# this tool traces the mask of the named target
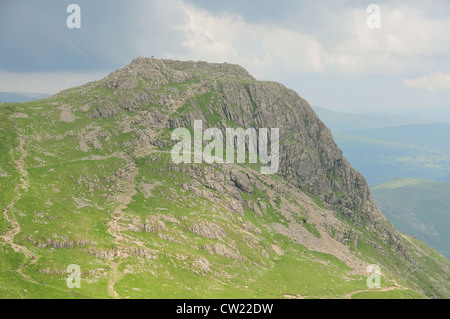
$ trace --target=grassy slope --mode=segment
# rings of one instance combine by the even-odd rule
[[[396,179],[389,182],[377,185],[371,188],[374,198],[384,214],[385,214],[397,229],[405,233],[415,236],[442,253],[445,257],[450,258],[450,236],[448,230],[450,227],[450,203],[448,199],[450,192],[450,183],[446,183],[430,181],[410,179]]]

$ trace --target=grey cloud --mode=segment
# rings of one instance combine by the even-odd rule
[[[86,0],[54,1],[49,0],[39,1],[32,1],[2,1],[0,17],[0,69],[12,72],[90,71],[113,69],[124,65],[136,57],[137,53],[135,40],[138,35],[147,31],[141,29],[145,21],[164,20],[164,16],[155,11],[142,12],[142,7],[145,1],[124,1],[112,0],[90,1]],[[67,6],[72,3],[77,3],[81,8],[81,29],[67,29],[66,20],[69,15],[66,11]],[[167,41],[171,41],[166,31],[158,29],[158,25],[154,24],[154,30],[149,38],[142,37],[141,41],[153,42],[156,48],[162,47],[160,36]],[[167,27],[167,24],[160,23],[159,26]]]

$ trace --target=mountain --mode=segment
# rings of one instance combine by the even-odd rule
[[[365,179],[351,166],[335,143],[329,129],[322,123],[306,101],[295,92],[278,83],[258,81],[239,65],[137,58],[127,66],[111,73],[104,79],[66,90],[43,100],[21,103],[0,104],[0,132],[1,136],[0,175],[1,205],[3,217],[0,221],[2,248],[0,255],[0,297],[27,298],[200,298],[226,297],[267,298],[345,298],[388,295],[396,298],[449,297],[449,261],[416,239],[397,232],[376,206]],[[267,161],[258,144],[259,155],[257,163],[251,163],[248,151],[244,163],[176,163],[172,158],[173,148],[181,142],[171,139],[176,129],[186,129],[187,134],[200,134],[195,125],[200,120],[204,129],[213,128],[215,139],[229,128],[256,128],[259,140],[276,145],[275,129],[279,129],[279,162],[275,174],[264,174],[262,168],[276,166],[276,156]],[[370,264],[378,264],[382,273],[381,288],[372,290],[367,287],[367,269]],[[81,270],[81,288],[67,288],[68,266]],[[264,129],[271,129],[270,137],[264,134]],[[186,149],[192,144],[183,140]],[[217,146],[214,156],[221,155]],[[394,288],[396,282],[403,288]]]
[[[402,178],[393,180],[389,182],[373,186],[371,189],[373,196],[384,215],[392,222],[396,229],[414,236],[425,242],[429,246],[434,248],[448,259],[450,258],[450,235],[448,230],[450,229],[450,204],[449,200],[450,188],[450,183],[421,180],[417,180],[409,178]]]
[[[41,99],[48,97],[50,95],[46,94],[33,93],[23,92],[18,93],[16,92],[0,92],[0,103],[5,102],[26,102],[34,100]]]

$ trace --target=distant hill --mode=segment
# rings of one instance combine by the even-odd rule
[[[450,156],[435,150],[420,147],[405,143],[397,143],[379,139],[349,135],[344,133],[333,133],[336,142],[343,151],[344,155],[357,170],[361,172],[370,185],[386,182],[394,178],[405,177],[409,177],[419,179],[425,179],[450,182]]]
[[[448,259],[450,258],[450,203],[449,199],[450,189],[450,183],[419,180],[407,178],[402,178],[378,185],[371,188],[373,197],[385,216],[393,223],[394,227],[400,231],[417,237],[442,254]]]
[[[42,94],[36,93],[22,92],[18,93],[14,92],[0,92],[0,103],[9,102],[26,102],[34,100],[42,99],[47,97],[51,95],[48,94]]]
[[[406,177],[450,182],[450,144],[448,140],[450,133],[450,126],[445,121],[441,123],[401,116],[353,114],[336,112],[316,107],[314,109],[320,118],[331,130],[336,142],[352,165],[363,174],[369,184],[376,184],[383,183],[395,178]]]
[[[426,149],[432,149],[450,155],[450,143],[448,138],[450,137],[450,125],[444,124],[439,124],[414,124],[391,127],[386,127],[374,129],[346,130],[345,133],[355,136],[365,137],[400,143],[404,143],[420,147]]]
[[[427,120],[422,118],[397,115],[373,114],[356,114],[332,111],[322,107],[313,106],[313,109],[319,117],[329,128],[333,132],[344,132],[349,130],[372,129],[413,124],[424,124],[441,123],[434,120]]]

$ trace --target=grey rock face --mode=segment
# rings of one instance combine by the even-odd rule
[[[252,194],[253,190],[253,188],[247,175],[241,172],[234,170],[232,170],[230,176],[231,174],[231,179],[235,184],[238,188],[247,193]]]

